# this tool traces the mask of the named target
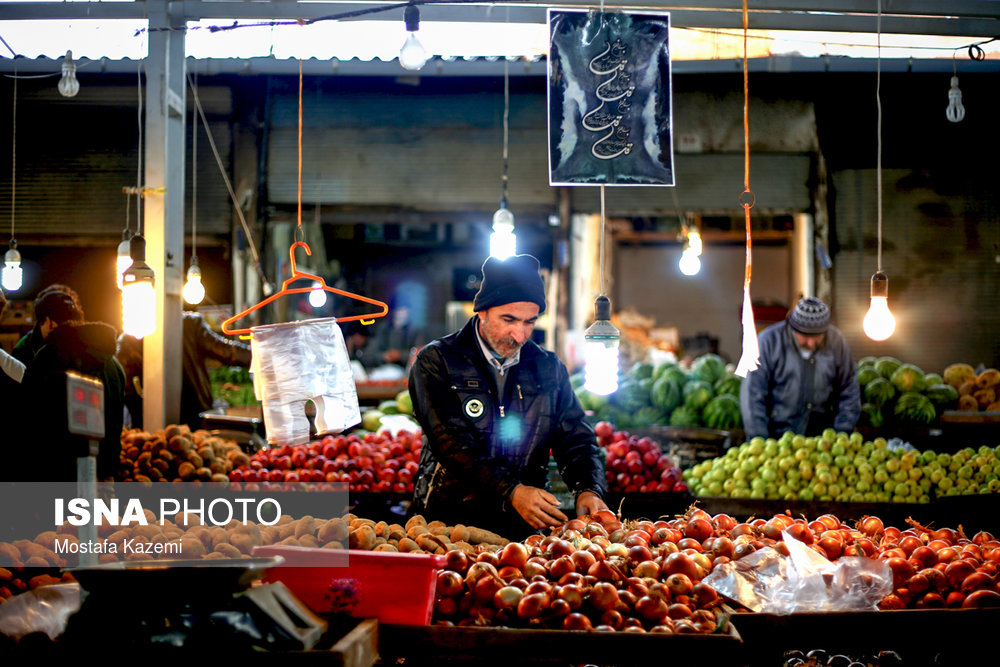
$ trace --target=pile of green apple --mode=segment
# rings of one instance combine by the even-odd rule
[[[684,479],[696,496],[716,496],[740,498],[851,502],[893,502],[926,503],[937,497],[994,493],[1000,492],[1000,447],[981,446],[978,450],[968,447],[952,454],[890,446],[883,437],[866,442],[859,432],[849,434],[828,429],[815,438],[785,432],[779,439],[757,437],[727,451],[725,455],[701,462],[683,471]]]

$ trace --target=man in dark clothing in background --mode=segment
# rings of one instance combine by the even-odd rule
[[[35,303],[35,316],[42,343],[27,366],[22,384],[23,398],[20,447],[23,456],[29,459],[45,458],[44,464],[27,462],[21,471],[27,480],[38,480],[39,472],[44,470],[44,481],[76,481],[76,458],[86,454],[87,439],[69,436],[67,422],[67,394],[66,371],[73,371],[100,379],[104,386],[105,435],[101,441],[97,458],[97,474],[99,479],[113,479],[119,464],[121,432],[123,423],[124,373],[116,358],[116,330],[109,325],[99,322],[85,322],[83,312],[74,296],[63,291],[51,290],[39,296]],[[24,451],[25,446],[35,448],[29,453]]]
[[[226,366],[238,366],[249,367],[252,358],[250,346],[235,339],[231,339],[214,332],[208,325],[201,314],[197,312],[186,311],[183,315],[183,347],[181,405],[181,422],[189,425],[193,430],[199,428],[201,423],[200,414],[214,407],[211,382],[205,360],[212,359]]]
[[[44,337],[40,329],[41,321],[37,312],[38,305],[49,292],[58,292],[63,293],[70,297],[81,314],[83,310],[78,294],[67,285],[55,283],[44,288],[37,294],[34,305],[35,315],[35,322],[32,330],[25,334],[16,344],[12,353],[14,357],[26,365],[31,362],[35,354],[44,343]]]

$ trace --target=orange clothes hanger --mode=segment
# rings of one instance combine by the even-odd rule
[[[282,283],[281,289],[264,300],[238,314],[225,320],[222,325],[222,331],[228,335],[248,335],[252,332],[249,328],[239,329],[229,328],[232,323],[286,295],[312,292],[316,287],[312,286],[306,287],[289,288],[290,284],[297,280],[304,279],[309,279],[319,283],[319,289],[362,301],[379,307],[381,311],[365,314],[345,316],[336,318],[338,322],[361,320],[363,324],[369,324],[376,318],[385,316],[388,312],[388,305],[384,302],[346,291],[327,285],[322,277],[300,271],[296,268],[295,249],[300,246],[304,248],[307,255],[311,255],[311,251],[308,245],[302,241],[296,241],[290,248],[289,253],[291,265],[291,276]]]

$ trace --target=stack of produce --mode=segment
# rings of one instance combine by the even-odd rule
[[[688,485],[683,481],[682,471],[671,458],[662,452],[658,444],[649,437],[639,437],[624,431],[618,431],[608,422],[598,422],[594,428],[599,444],[604,448],[606,459],[606,478],[608,490],[612,492],[674,492],[685,493],[689,491]]]
[[[592,516],[571,519],[547,536],[532,535],[523,542],[511,542],[495,553],[481,553],[473,559],[455,550],[446,553],[447,565],[438,575],[434,619],[439,624],[665,633],[710,633],[721,629],[721,598],[714,589],[701,581],[721,557],[728,561],[734,553],[721,542],[717,550],[703,548],[704,541],[713,537],[716,527],[708,513],[694,509],[685,516],[669,521],[621,521],[606,509]],[[737,524],[730,518],[725,526]]]
[[[884,437],[865,442],[860,433],[846,434],[827,429],[820,437],[806,437],[787,432],[778,439],[758,437],[727,451],[725,455],[704,461],[685,470],[683,475],[695,495],[788,500],[855,502],[929,502],[936,497],[1000,492],[1000,447],[981,446],[978,450],[966,448],[952,454],[902,447],[890,447]]]
[[[115,478],[119,481],[133,482],[167,482],[176,481],[227,482],[232,469],[249,463],[250,459],[234,441],[213,436],[205,430],[190,431],[188,425],[169,425],[153,434],[138,429],[126,430],[122,433],[119,471]]]
[[[377,432],[384,429],[388,429],[395,432],[404,426],[407,430],[414,431],[419,429],[419,425],[413,417],[412,400],[408,390],[404,389],[397,394],[395,398],[383,401],[375,408],[366,409],[362,413],[362,421],[358,428],[352,430],[352,432],[362,436],[368,432]]]
[[[1000,411],[1000,371],[993,368],[988,368],[977,374],[970,364],[957,363],[949,366],[944,370],[943,377],[944,382],[955,388],[958,393],[958,404],[957,409],[963,411]]]
[[[329,482],[348,484],[351,492],[375,492],[412,493],[422,442],[419,428],[416,432],[400,431],[395,435],[387,431],[331,436],[303,445],[285,445],[263,449],[255,453],[229,474],[228,481],[254,484],[261,483]]]
[[[723,430],[737,429],[743,425],[739,405],[739,394],[741,381],[717,354],[705,354],[695,359],[688,369],[672,362],[655,366],[647,362],[638,362],[620,378],[618,391],[606,397],[598,396],[583,389],[583,378],[579,374],[572,379],[582,407],[591,413],[592,422],[607,421],[622,429],[634,429],[657,425],[667,425],[677,427],[704,427]]]
[[[997,401],[1000,388],[1000,373],[995,369],[987,369],[977,375],[970,365],[962,363],[949,365],[942,374],[923,372],[917,365],[902,362],[890,356],[879,357],[865,357],[857,362],[857,377],[861,389],[863,422],[875,429],[924,425],[934,422],[946,410],[1000,410],[1000,405]]]

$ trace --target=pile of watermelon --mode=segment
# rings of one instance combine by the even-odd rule
[[[888,426],[904,426],[925,425],[933,423],[943,411],[954,409],[958,405],[959,394],[957,389],[943,380],[941,375],[934,373],[924,373],[917,365],[902,362],[891,356],[861,358],[857,364],[857,376],[861,391],[863,417],[872,428],[878,429]]]
[[[656,366],[647,362],[637,362],[619,378],[619,390],[609,396],[598,396],[584,390],[582,373],[571,378],[577,395],[591,422],[607,421],[622,429],[667,425],[677,427],[704,427],[722,430],[742,428],[742,419],[739,403],[739,394],[741,381],[718,355],[709,353],[698,357],[687,367],[674,363],[664,363]]]

